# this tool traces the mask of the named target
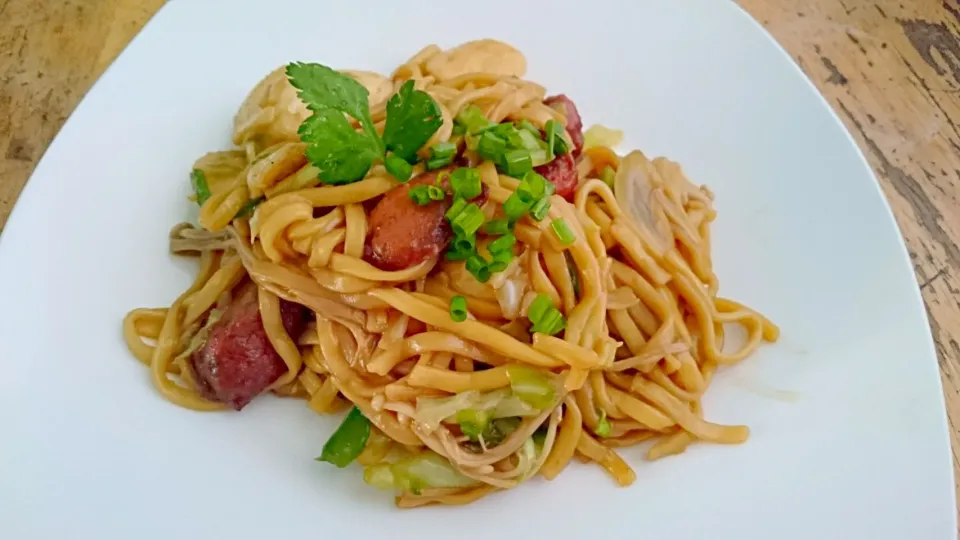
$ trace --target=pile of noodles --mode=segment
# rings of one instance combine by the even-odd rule
[[[304,398],[311,409],[325,415],[355,404],[377,429],[358,461],[371,466],[395,452],[436,452],[476,484],[460,488],[433,488],[403,492],[396,500],[404,508],[432,503],[463,504],[500,489],[509,489],[537,474],[553,480],[574,457],[603,466],[621,486],[634,482],[635,474],[614,449],[653,440],[647,454],[650,459],[678,453],[694,442],[741,443],[749,436],[747,427],[717,425],[704,419],[700,401],[718,367],[744,360],[761,342],[776,340],[779,330],[757,312],[718,295],[718,282],[711,265],[710,225],[716,216],[711,191],[688,181],[676,163],[634,151],[622,157],[591,139],[578,164],[579,182],[573,204],[554,194],[548,219],[538,222],[526,217],[516,224],[517,255],[506,270],[480,284],[458,263],[435,258],[401,271],[382,271],[362,260],[369,208],[382,195],[399,184],[378,164],[362,180],[348,185],[322,186],[295,132],[308,113],[279,69],[256,87],[236,117],[235,150],[206,154],[194,164],[207,178],[212,195],[199,210],[199,228],[181,223],[170,234],[172,252],[199,256],[199,271],[193,284],[167,308],[135,309],[124,320],[125,337],[132,353],[150,368],[156,388],[171,402],[199,411],[224,408],[198,394],[188,358],[239,287],[256,286],[265,332],[289,370],[270,387],[275,394]],[[565,116],[543,104],[545,88],[522,78],[526,60],[509,46],[481,40],[447,51],[429,45],[386,78],[369,72],[348,72],[368,88],[373,119],[382,133],[386,99],[409,78],[439,103],[445,121],[429,144],[451,140],[453,118],[467,105],[477,105],[492,122],[527,120],[542,128],[549,119],[566,123]],[[540,369],[557,385],[553,405],[522,417],[518,427],[494,446],[475,447],[446,422],[423,417],[423,402],[456,395],[495,393],[509,388],[507,367],[518,364]],[[529,333],[525,309],[537,294],[547,295],[568,320],[562,337]],[[519,183],[488,162],[476,163],[489,195],[481,210],[492,219]],[[309,307],[314,318],[297,343],[285,332],[280,318],[280,298]],[[454,295],[466,296],[470,318],[460,323],[452,321],[447,306]],[[564,218],[577,240],[563,246],[549,230],[550,220]],[[748,336],[734,351],[723,351],[725,327],[738,324]],[[236,216],[249,199],[265,197],[250,219]],[[607,166],[616,171],[612,188],[598,177]],[[539,429],[542,443],[532,450],[528,441]],[[605,438],[594,435],[602,421],[610,426]]]

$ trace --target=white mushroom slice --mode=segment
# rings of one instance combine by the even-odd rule
[[[377,73],[368,71],[362,71],[346,70],[341,72],[350,76],[366,88],[369,93],[369,104],[371,108],[378,104],[387,100],[393,93],[393,84],[389,79]]]
[[[297,131],[300,125],[311,113],[298,97],[296,89],[288,82],[284,65],[269,74],[253,88],[234,117],[233,144],[241,145],[250,140],[256,140],[260,148],[270,146],[279,142],[300,140]]]
[[[650,233],[651,240],[657,244],[653,247],[662,254],[674,246],[674,238],[670,223],[659,200],[655,194],[663,189],[663,182],[657,170],[641,151],[633,151],[623,158],[615,176],[614,193],[617,201],[623,211],[632,215],[639,226]]]
[[[469,73],[486,73],[503,76],[522,77],[526,71],[526,59],[520,51],[508,44],[493,39],[483,39],[465,43],[453,49],[434,55],[426,62],[425,67],[427,73],[435,76],[437,80],[447,80]]]

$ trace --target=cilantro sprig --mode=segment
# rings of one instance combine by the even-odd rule
[[[308,144],[306,155],[310,162],[320,169],[320,179],[327,184],[348,184],[362,179],[377,160],[384,160],[387,149],[410,164],[416,161],[416,153],[442,125],[443,120],[439,105],[426,93],[415,89],[412,81],[407,81],[387,103],[385,128],[382,139],[375,129],[369,110],[369,93],[360,83],[348,76],[321,64],[296,62],[287,66],[286,73],[291,85],[297,89],[300,98],[312,113],[301,125],[298,131],[302,141]],[[345,115],[347,115],[360,125],[361,130],[357,131]],[[403,182],[409,178],[398,178]]]
[[[432,136],[441,126],[443,122],[442,113],[437,103],[425,92],[414,89],[414,82],[408,79],[387,103],[387,115],[383,138],[388,150],[410,162],[416,161],[416,153]]]

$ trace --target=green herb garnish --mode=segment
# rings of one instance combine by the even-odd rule
[[[298,129],[302,141],[308,144],[306,155],[312,164],[320,169],[320,178],[324,183],[333,185],[351,183],[363,178],[376,160],[384,160],[387,148],[408,163],[415,161],[417,152],[442,125],[442,116],[438,105],[427,93],[413,89],[413,82],[409,81],[388,101],[384,138],[379,136],[374,126],[369,109],[369,93],[359,82],[320,63],[290,63],[285,70],[290,82],[298,91],[299,97],[313,114]],[[405,170],[395,162],[391,166],[390,173],[401,178]],[[361,125],[361,131],[357,131],[345,114]]]
[[[190,176],[192,185],[194,190],[197,204],[201,206],[210,198],[211,194],[204,172],[200,169],[195,168],[191,172]]]
[[[385,167],[390,174],[400,182],[406,182],[412,177],[412,165],[401,157],[395,154],[389,154],[386,158],[384,162]]]
[[[407,80],[388,102],[386,110],[387,114],[383,138],[386,148],[409,162],[415,161],[417,151],[427,142],[443,123],[442,113],[437,103],[425,92],[414,89],[414,80]]]
[[[345,467],[355,460],[363,451],[371,430],[371,422],[355,406],[347,415],[342,423],[324,445],[321,456],[315,459],[319,461],[325,461],[341,468]]]
[[[452,298],[449,307],[451,319],[457,322],[462,322],[466,320],[468,315],[467,305],[465,297],[461,295],[457,295]]]

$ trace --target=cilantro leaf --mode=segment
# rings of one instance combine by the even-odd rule
[[[310,162],[320,169],[320,178],[324,183],[333,185],[350,183],[362,179],[366,174],[376,159],[383,157],[377,141],[363,133],[357,132],[341,112],[333,109],[319,109],[299,127],[300,138],[309,144],[305,154]]]
[[[203,170],[194,168],[191,172],[190,176],[192,185],[194,190],[197,204],[201,206],[212,196]]]
[[[414,89],[414,82],[410,79],[388,100],[386,108],[386,121],[383,138],[387,149],[409,162],[414,161],[418,150],[424,145],[441,126],[443,122],[442,113],[437,103],[425,92]]]
[[[286,72],[289,81],[298,91],[298,95],[308,108],[315,113],[332,109],[348,114],[359,123],[366,134],[372,141],[382,155],[385,151],[382,142],[374,127],[369,110],[369,94],[365,87],[349,76],[321,64],[296,62],[287,65]]]

